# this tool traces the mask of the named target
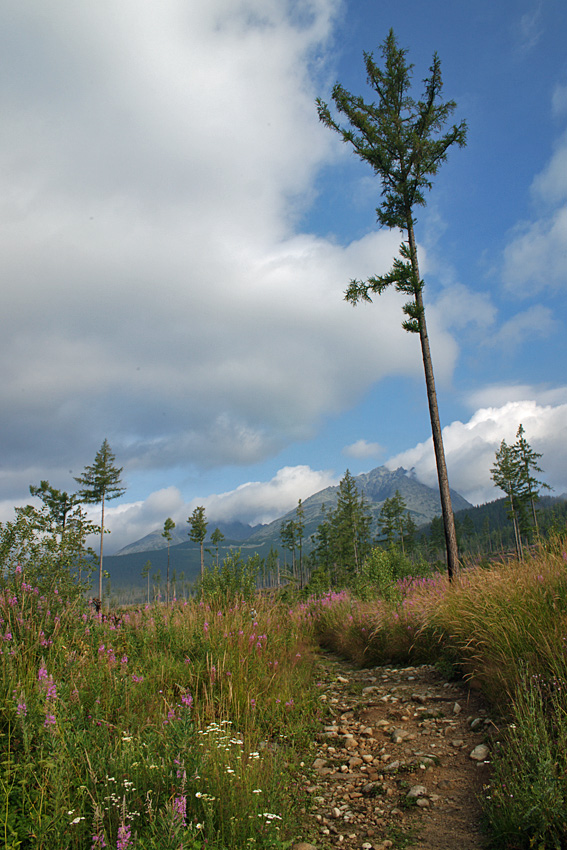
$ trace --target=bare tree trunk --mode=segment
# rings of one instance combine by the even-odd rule
[[[168,538],[167,545],[167,569],[166,592],[166,606],[169,607],[170,603],[170,544]]]
[[[104,528],[104,517],[105,499],[105,495],[103,491],[101,503],[101,532],[100,547],[99,570],[99,586],[98,597],[100,601],[100,611],[102,616],[102,601],[103,597],[102,592],[103,560],[103,550]]]
[[[419,310],[419,330],[433,441],[437,469],[446,545],[448,574],[450,580],[454,577],[459,565],[458,549],[444,449],[436,392],[432,361],[427,331],[423,301],[421,290],[417,289],[415,296],[416,304]],[[419,273],[418,259],[411,215],[408,219],[408,236],[412,266],[417,282],[421,280]]]

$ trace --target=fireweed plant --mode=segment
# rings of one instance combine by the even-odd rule
[[[150,607],[99,617],[78,599],[62,599],[55,586],[50,596],[40,592],[17,567],[2,579],[0,591],[0,673],[3,694],[0,703],[0,848],[118,848],[231,848],[280,846],[294,828],[294,813],[300,804],[297,792],[291,799],[287,771],[293,771],[299,749],[306,747],[317,708],[317,691],[312,679],[312,659],[304,637],[302,618],[269,600],[216,609],[204,602]]]

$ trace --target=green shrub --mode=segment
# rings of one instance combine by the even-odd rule
[[[197,593],[198,599],[205,601],[214,607],[223,608],[242,601],[251,602],[255,595],[262,564],[260,556],[256,553],[248,558],[246,563],[242,557],[240,549],[235,551],[231,549],[223,560],[222,567],[215,566],[211,568],[206,568],[197,585]]]

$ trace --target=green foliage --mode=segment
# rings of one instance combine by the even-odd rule
[[[221,568],[215,565],[211,568],[205,568],[197,587],[197,597],[214,607],[221,608],[245,601],[250,603],[255,596],[258,580],[262,566],[262,558],[256,553],[245,561],[242,557],[240,549],[235,551],[231,549],[224,559]]]
[[[495,761],[485,808],[492,835],[491,847],[512,850],[529,850],[534,847],[549,850],[562,850],[567,836],[567,703],[566,680],[555,677],[551,680],[536,674],[522,676],[513,702],[510,722],[498,757]]]
[[[64,529],[48,506],[44,504],[40,509],[30,505],[15,508],[16,520],[0,524],[0,586],[6,586],[17,572],[24,572],[28,584],[35,586],[41,594],[48,595],[56,591],[63,597],[71,599],[83,595],[88,586],[87,581],[94,567],[95,552],[85,546],[87,537],[100,531],[99,527],[90,522],[79,506],[74,506],[71,512],[66,514],[66,524]]]
[[[329,513],[330,543],[331,556],[334,578],[339,582],[344,581],[346,577],[359,571],[366,556],[370,549],[370,529],[372,519],[363,496],[359,492],[353,477],[348,469],[339,486],[336,508]]]
[[[205,517],[205,508],[202,506],[198,506],[193,511],[187,521],[190,527],[189,536],[192,541],[201,544],[203,543],[206,537],[207,528],[208,524]]]
[[[403,596],[403,592],[399,584],[400,580],[430,574],[430,566],[422,561],[415,562],[408,558],[398,546],[392,546],[386,549],[379,547],[373,549],[365,560],[360,574],[356,576],[352,584],[352,591],[360,599],[368,600],[379,597],[391,602],[400,602]]]
[[[120,478],[123,468],[115,468],[115,457],[106,438],[95,456],[94,464],[86,466],[84,472],[74,480],[83,488],[76,496],[81,503],[96,504],[122,496],[126,492]]]
[[[29,489],[31,495],[39,497],[49,511],[54,523],[60,526],[62,535],[64,533],[68,515],[75,509],[79,501],[76,495],[70,495],[64,491],[61,491],[51,486],[47,480],[42,480],[39,486],[30,485]]]
[[[507,495],[509,516],[513,523],[517,555],[521,559],[523,555],[522,537],[526,542],[532,542],[534,532],[539,534],[535,504],[539,498],[539,493],[542,488],[550,489],[547,485],[535,478],[532,473],[542,471],[536,462],[542,455],[532,450],[526,439],[523,427],[520,423],[516,437],[516,441],[511,447],[503,439],[495,457],[495,463],[491,469],[491,476],[495,484]]]
[[[222,542],[225,538],[225,536],[217,526],[211,535],[211,541],[215,548],[215,563],[218,568],[219,562],[219,547]],[[206,551],[210,553],[209,549]]]
[[[394,495],[384,501],[380,514],[381,532],[386,535],[388,543],[391,546],[398,541],[401,545],[402,551],[405,551],[405,538],[409,531],[411,536],[416,526],[407,521],[411,519],[410,518],[405,501],[397,489]]]
[[[201,556],[201,577],[204,572],[204,543],[206,536],[208,523],[205,516],[205,508],[202,506],[198,506],[193,511],[187,521],[190,527],[189,534],[190,540],[194,542],[199,543]]]
[[[410,96],[412,66],[408,65],[405,58],[407,51],[398,47],[394,33],[391,29],[381,49],[384,65],[384,71],[377,66],[371,54],[364,54],[368,83],[378,97],[377,102],[365,103],[361,97],[350,94],[338,83],[333,87],[332,97],[338,111],[347,117],[350,127],[344,130],[334,121],[326,104],[318,100],[319,118],[328,126],[337,131],[363,161],[368,162],[382,182],[382,202],[376,211],[380,224],[389,228],[406,229],[408,225],[408,214],[415,205],[425,205],[425,191],[432,187],[430,177],[436,174],[442,162],[446,160],[449,147],[455,143],[463,147],[466,140],[466,123],[455,125],[442,137],[439,133],[456,107],[455,101],[441,102],[442,83],[440,61],[435,53],[429,76],[425,81],[424,99],[417,102]]]

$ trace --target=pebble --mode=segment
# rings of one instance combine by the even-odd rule
[[[491,727],[491,721],[481,711],[466,717],[462,707],[467,703],[460,686],[442,682],[432,667],[419,668],[376,668],[374,677],[368,671],[348,670],[342,675],[334,675],[324,694],[329,711],[326,722],[317,736],[319,747],[302,781],[315,805],[312,822],[322,841],[351,850],[387,850],[395,845],[387,838],[389,826],[399,828],[407,819],[440,818],[451,794],[460,789],[461,779],[449,780],[446,776],[456,764],[462,770],[469,759],[482,765],[490,749],[480,742]],[[316,845],[300,842],[293,845],[292,850],[315,850]],[[417,783],[427,777],[430,788]],[[350,690],[356,684],[363,686],[358,692]],[[407,800],[416,803],[408,812]]]
[[[470,754],[470,759],[481,762],[485,760],[488,756],[490,751],[487,745],[482,744],[478,744],[473,750]]]
[[[412,799],[416,798],[421,797],[427,794],[427,788],[422,785],[415,785],[408,791],[407,796],[408,798]]]

